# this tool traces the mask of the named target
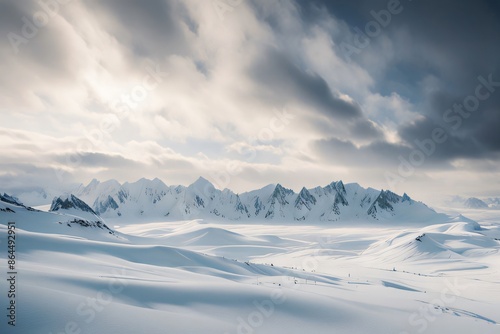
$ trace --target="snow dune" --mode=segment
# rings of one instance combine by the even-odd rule
[[[17,323],[14,329],[3,320],[0,324],[1,333],[222,333],[395,333],[498,333],[500,329],[498,311],[500,304],[499,268],[500,228],[496,224],[480,225],[461,216],[444,224],[426,226],[378,223],[359,225],[351,222],[344,224],[302,224],[235,223],[224,220],[201,220],[139,223],[122,219],[102,221],[98,224],[71,223],[76,216],[34,211],[2,201],[0,216],[0,240],[7,240],[7,221],[17,221],[16,249],[18,272]],[[0,269],[6,273],[7,254],[4,250],[0,255]],[[6,280],[0,282],[0,293],[7,291]],[[0,307],[6,309],[6,301],[2,298]]]

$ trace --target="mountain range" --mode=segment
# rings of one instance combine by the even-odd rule
[[[459,196],[454,196],[448,201],[448,205],[452,205],[452,206],[470,209],[500,209],[500,198],[496,197],[483,198],[481,199],[476,197],[472,197],[466,198]]]
[[[356,183],[345,184],[341,181],[336,181],[329,184],[308,189],[303,187],[298,193],[279,184],[271,184],[260,189],[238,194],[228,189],[220,190],[201,176],[192,184],[188,186],[175,185],[168,186],[158,178],[151,180],[143,178],[135,182],[120,183],[114,179],[103,182],[94,179],[89,184],[75,187],[71,192],[54,196],[50,211],[61,212],[91,220],[115,218],[120,219],[141,219],[184,220],[202,218],[210,218],[247,221],[252,220],[331,222],[342,220],[381,220],[418,221],[423,222],[434,221],[442,216],[423,203],[413,200],[406,193],[401,196],[388,190],[378,190],[371,188],[364,188]],[[41,198],[46,198],[49,191],[41,190]],[[35,193],[29,192],[29,199],[37,198]],[[16,201],[21,204],[20,200],[5,194],[12,201]]]
[[[72,195],[87,204],[94,214],[106,218],[159,218],[167,220],[177,220],[203,218],[213,218],[233,220],[313,221],[366,220],[394,219],[405,221],[425,221],[434,219],[440,215],[424,204],[413,200],[406,194],[398,195],[388,190],[376,190],[372,188],[364,188],[356,183],[345,184],[341,181],[333,182],[325,186],[308,189],[304,187],[297,193],[279,184],[272,184],[256,190],[239,194],[228,189],[220,190],[207,180],[201,177],[189,186],[168,186],[157,178],[151,180],[143,178],[133,183],[120,183],[114,179],[103,182],[94,179],[87,185],[82,185],[73,191]],[[60,201],[64,202],[73,197],[66,195]]]

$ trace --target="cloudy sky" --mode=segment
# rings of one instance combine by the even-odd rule
[[[0,187],[6,189],[88,182],[93,178],[126,181],[158,177],[168,184],[189,184],[202,174],[220,189],[227,187],[239,192],[278,182],[295,190],[340,180],[407,193],[424,202],[454,194],[466,196],[500,196],[500,6],[498,1],[362,0],[358,1],[240,0],[185,0],[115,1],[69,0],[22,1],[0,0]]]

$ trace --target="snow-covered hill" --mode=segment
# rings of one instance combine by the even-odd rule
[[[425,226],[385,224],[385,217],[402,219],[413,214],[425,217],[421,209],[433,218],[436,214],[407,197],[337,182],[321,188],[303,189],[297,194],[279,185],[240,195],[215,189],[204,179],[188,187],[164,187],[154,181],[142,180],[139,184],[93,183],[93,189],[122,191],[123,201],[119,207],[123,214],[113,231],[98,217],[94,220],[81,217],[94,212],[73,194],[54,198],[51,212],[38,211],[23,205],[18,199],[6,194],[0,196],[0,240],[6,240],[10,232],[6,222],[15,222],[15,254],[20,271],[17,282],[16,311],[18,316],[15,330],[21,333],[51,333],[67,332],[69,322],[74,332],[97,333],[303,333],[304,328],[313,333],[415,333],[428,326],[427,333],[498,333],[499,323],[498,312],[500,293],[496,285],[499,267],[500,231],[498,223],[481,225],[462,216],[447,220],[444,224]],[[208,220],[140,222],[136,219],[122,219],[137,209],[163,211],[157,203],[168,203],[212,218]],[[364,211],[371,224],[352,224],[290,223],[287,219],[319,217],[326,206],[333,217],[349,219]],[[263,221],[235,224],[230,218],[241,213],[258,216]],[[8,253],[0,252],[0,270],[7,273]],[[3,320],[0,324],[0,333],[12,333],[12,327]],[[281,223],[268,223],[267,219],[286,219]],[[0,285],[2,291],[8,291],[6,279]],[[443,298],[443,287],[453,287]],[[228,210],[214,215],[215,208]],[[7,298],[0,303],[7,310]]]
[[[8,240],[7,220],[16,222],[16,254],[20,270],[17,283],[16,310],[18,316],[15,330],[4,321],[0,322],[0,333],[63,333],[69,328],[82,333],[279,333],[303,333],[305,329],[313,333],[414,333],[418,332],[435,333],[497,333],[500,321],[498,314],[500,292],[497,286],[500,229],[497,225],[483,227],[462,217],[444,224],[422,227],[392,227],[374,221],[371,227],[350,227],[277,224],[236,224],[227,220],[142,223],[132,220],[113,235],[105,228],[73,224],[69,215],[31,210],[21,205],[0,201],[0,240]],[[7,251],[0,254],[0,270],[7,272]],[[278,190],[286,196],[275,201],[276,208],[287,201],[286,191]],[[302,206],[312,201],[304,193]],[[0,286],[7,292],[7,279]],[[7,308],[6,297],[0,303]]]
[[[120,236],[105,224],[100,217],[96,216],[88,206],[77,198],[73,196],[59,198],[55,198],[53,202],[53,212],[46,212],[33,209],[24,205],[11,196],[5,194],[0,196],[0,221],[5,222],[12,221],[16,223],[16,227],[23,230],[34,232],[69,235],[79,237],[87,237],[93,240],[114,240]],[[74,206],[76,202],[79,206]],[[85,210],[90,209],[90,212]]]

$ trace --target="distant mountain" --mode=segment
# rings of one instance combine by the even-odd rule
[[[64,195],[53,199],[50,210],[51,211],[68,210],[73,209],[80,210],[85,212],[89,212],[95,215],[95,212],[84,202],[75,196],[73,195]]]
[[[74,195],[70,194],[66,194],[55,198],[53,200],[49,211],[62,213],[88,219],[95,220],[100,220],[100,218],[93,209],[84,202]]]
[[[500,209],[500,198],[496,197],[484,198],[470,197],[454,196],[450,197],[446,204],[451,207],[463,208],[474,209]]]
[[[189,186],[168,186],[158,179],[150,180],[142,178],[138,182],[121,184],[113,179],[102,183],[94,179],[86,186],[82,186],[74,193],[77,197],[88,203],[96,214],[106,218],[119,217],[128,218],[151,217],[174,220],[202,218],[220,218],[232,220],[314,221],[365,220],[375,220],[426,221],[437,219],[440,215],[422,203],[413,200],[406,194],[401,196],[387,190],[366,189],[354,183],[344,185],[342,181],[333,182],[325,186],[308,189],[304,188],[298,193],[279,184],[271,185],[252,191],[238,194],[228,189],[220,190],[204,178],[201,177]]]
[[[24,208],[25,209],[31,211],[38,211],[30,207],[24,205],[18,198],[8,194],[4,193],[2,196],[0,193],[0,202],[1,202],[5,203]],[[6,210],[5,208],[1,208],[0,206],[0,211],[2,211]]]
[[[2,196],[0,193],[0,201],[2,201],[6,203],[13,204],[19,206],[24,206],[18,198],[4,193]]]
[[[51,187],[44,188],[37,186],[31,186],[27,185],[22,188],[16,189],[7,189],[6,191],[11,195],[15,196],[20,202],[28,204],[30,206],[38,206],[50,204],[51,199],[63,193],[72,193],[77,189],[77,185],[69,185],[59,189],[55,189]]]
[[[483,201],[486,203],[487,203],[489,208],[498,209],[500,209],[500,198],[496,197],[494,198],[488,198]]]
[[[473,197],[466,199],[463,205],[467,208],[479,209],[482,208],[488,208],[488,204],[481,200],[481,199]]]

